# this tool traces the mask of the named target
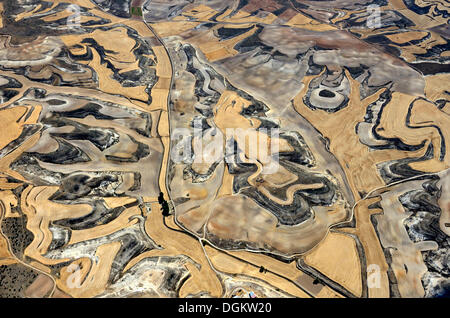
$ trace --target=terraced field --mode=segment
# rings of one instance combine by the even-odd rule
[[[450,132],[450,4],[444,0],[333,0],[327,1],[301,0],[3,0],[0,7],[0,297],[231,297],[236,296],[321,298],[326,297],[448,297],[450,289],[450,155],[446,153]]]

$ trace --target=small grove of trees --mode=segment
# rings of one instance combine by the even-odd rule
[[[143,16],[142,11],[143,10],[139,7],[131,7],[131,15],[139,16]]]
[[[164,217],[166,217],[170,215],[170,209],[168,203],[164,198],[164,194],[161,191],[158,197],[158,201],[161,206],[161,210]]]

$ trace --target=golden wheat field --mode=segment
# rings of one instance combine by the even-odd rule
[[[450,3],[445,0],[219,0],[0,0],[0,298],[374,298],[420,298],[449,297],[450,291],[450,154],[446,154],[450,137]]]

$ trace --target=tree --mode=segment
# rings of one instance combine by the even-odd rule
[[[164,198],[164,195],[161,191],[158,198],[158,201],[161,206],[161,210],[164,217],[166,217],[170,215],[170,209],[168,203]]]

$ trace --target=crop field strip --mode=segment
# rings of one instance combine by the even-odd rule
[[[232,297],[239,288],[262,297],[435,297],[448,292],[450,270],[448,262],[450,228],[449,165],[446,142],[450,139],[448,18],[450,7],[445,0],[344,1],[248,0],[213,1],[117,0],[52,0],[23,5],[9,0],[0,3],[0,115],[3,120],[0,130],[0,297]],[[277,143],[278,170],[266,174],[274,160],[252,155],[252,139],[270,152]],[[369,5],[378,4],[381,27],[368,27]],[[158,197],[162,191],[170,207],[170,215],[163,215]],[[378,286],[370,286],[369,266],[379,269]],[[195,148],[196,143],[207,145],[216,140],[223,135],[221,146]],[[222,146],[225,157],[209,161]],[[267,132],[273,128],[280,132],[275,137]],[[178,130],[186,133],[173,137]]]

